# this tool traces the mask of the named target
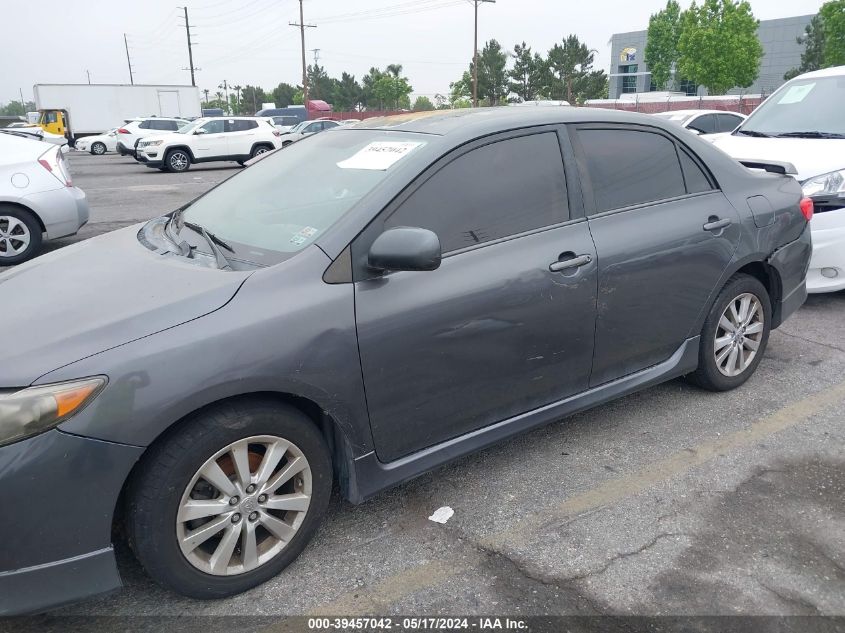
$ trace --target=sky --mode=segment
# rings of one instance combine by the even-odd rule
[[[87,83],[115,83],[129,83],[124,37],[126,33],[136,84],[190,84],[184,19],[178,0],[110,0],[41,0],[17,4],[14,17],[7,12],[0,22],[0,38],[4,48],[0,60],[0,103],[18,99],[32,100],[32,86],[37,83]],[[317,26],[306,30],[307,60],[313,64],[315,52],[330,75],[339,77],[344,70],[360,79],[371,66],[383,67],[390,63],[402,64],[416,96],[448,92],[449,83],[459,79],[471,59],[473,43],[473,0],[304,0],[305,22]],[[258,85],[269,91],[280,82],[301,83],[300,30],[287,24],[299,20],[299,0],[187,0],[199,87],[214,93],[225,79],[230,85]],[[609,69],[611,34],[646,29],[650,15],[665,6],[665,0],[499,0],[479,5],[479,49],[487,39],[496,38],[506,50],[523,41],[542,54],[572,32],[597,51],[595,68]],[[821,0],[750,0],[758,20],[817,13]]]

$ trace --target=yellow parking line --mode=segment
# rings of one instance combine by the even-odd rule
[[[481,540],[482,547],[498,548],[511,544],[526,543],[532,536],[532,531],[546,524],[552,523],[593,510],[635,495],[657,484],[677,476],[721,454],[751,445],[769,436],[804,422],[828,408],[845,400],[845,381],[784,407],[752,423],[746,428],[689,448],[647,465],[639,471],[607,481],[594,488],[527,516],[506,530],[489,535]],[[319,606],[313,611],[313,615],[335,615],[386,614],[390,605],[416,592],[435,585],[463,571],[458,560],[435,560],[400,572],[371,586],[349,592]]]

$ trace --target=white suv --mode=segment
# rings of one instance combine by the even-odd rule
[[[148,118],[139,118],[128,122],[123,126],[117,129],[117,138],[116,149],[119,154],[135,156],[137,142],[142,138],[152,134],[159,134],[165,132],[174,132],[190,122],[182,118],[159,117],[150,117]]]
[[[280,135],[270,118],[242,117],[202,118],[182,128],[176,133],[144,137],[138,144],[136,159],[150,167],[176,172],[186,171],[192,163],[215,161],[233,161],[242,164],[249,159],[281,146]]]

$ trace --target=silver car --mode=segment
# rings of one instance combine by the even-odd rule
[[[0,267],[20,263],[36,255],[44,239],[53,239],[75,234],[89,220],[89,209],[85,193],[73,185],[66,161],[59,147],[10,132],[0,133]]]
[[[325,119],[319,119],[312,121],[304,121],[295,126],[286,133],[282,134],[282,147],[286,147],[292,143],[330,128],[336,127],[340,124],[336,121]]]

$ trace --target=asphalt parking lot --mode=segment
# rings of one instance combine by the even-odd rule
[[[771,336],[766,356],[753,378],[738,390],[723,394],[706,393],[678,380],[566,419],[444,467],[356,507],[335,496],[323,528],[301,557],[277,578],[247,593],[224,601],[202,602],[176,596],[152,584],[125,548],[120,548],[120,570],[126,585],[123,592],[60,609],[56,615],[210,615],[361,614],[662,615],[845,615],[845,293],[811,296],[806,305]],[[211,164],[174,175],[144,168],[127,157],[70,155],[74,182],[88,193],[92,220],[77,236],[47,244],[50,250],[168,212],[241,169],[234,164]],[[443,505],[456,512],[446,524],[433,523],[427,517]]]

